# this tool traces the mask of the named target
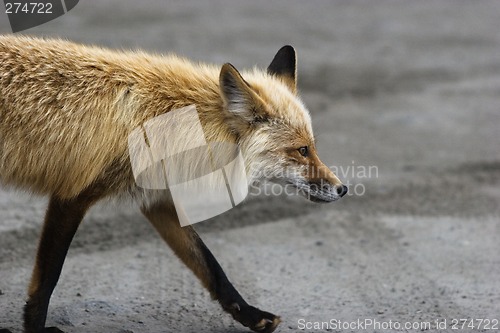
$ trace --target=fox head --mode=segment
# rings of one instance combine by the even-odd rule
[[[220,71],[219,82],[224,105],[225,121],[237,137],[246,165],[250,180],[266,179],[287,186],[291,186],[300,194],[312,201],[319,202],[332,202],[347,194],[347,189],[330,169],[319,159],[313,134],[310,115],[297,94],[297,82],[296,53],[293,47],[284,45],[277,53],[266,71],[254,70],[240,74],[236,68],[227,62]]]

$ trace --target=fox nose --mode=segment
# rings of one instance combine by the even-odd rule
[[[336,187],[337,194],[341,197],[342,197],[346,194],[347,194],[348,191],[348,187],[344,185],[343,185]]]

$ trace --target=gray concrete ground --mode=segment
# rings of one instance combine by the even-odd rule
[[[295,46],[299,55],[299,85],[304,101],[310,108],[322,158],[328,165],[342,167],[340,177],[351,182],[351,195],[332,205],[316,205],[295,197],[253,197],[236,209],[196,226],[239,291],[254,305],[283,316],[279,332],[338,332],[338,328],[300,330],[305,322],[338,320],[349,321],[372,319],[381,325],[393,322],[422,325],[446,321],[446,331],[452,331],[452,319],[500,319],[500,131],[500,3],[496,1],[272,1],[105,1],[85,0],[67,15],[26,32],[35,35],[63,36],[73,40],[116,47],[175,52],[197,60],[221,63],[230,61],[238,68],[267,65],[278,48],[287,43]],[[224,313],[133,207],[111,203],[93,209],[78,232],[52,300],[47,323],[71,332],[243,332],[247,331]],[[46,200],[5,190],[0,192],[0,325],[21,332],[21,314]],[[421,331],[416,329],[391,330],[369,326],[342,330],[368,332]],[[0,33],[10,32],[5,15],[0,14]],[[490,331],[483,326],[458,331]],[[371,175],[361,171],[372,165]]]

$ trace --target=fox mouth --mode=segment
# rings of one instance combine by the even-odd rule
[[[328,203],[336,201],[342,197],[347,191],[343,188],[341,193],[332,186],[325,187],[314,184],[300,182],[299,183],[289,182],[289,184],[295,187],[300,195],[309,200],[316,203]]]
[[[303,197],[311,201],[311,202],[320,203],[328,203],[336,201],[341,197],[330,193],[326,195],[322,193],[315,193],[312,191],[309,192],[301,190],[300,193]]]
[[[312,202],[317,203],[329,203],[337,200],[339,199],[327,200],[321,197],[317,197],[313,196],[310,194],[305,194],[304,197],[305,197]]]

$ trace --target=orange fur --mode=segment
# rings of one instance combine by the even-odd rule
[[[115,162],[122,171],[118,179],[107,179],[116,189],[116,194],[134,189],[134,182],[130,169],[126,138],[131,131],[153,117],[177,108],[196,105],[207,140],[237,142],[241,146],[248,172],[252,163],[274,172],[289,167],[289,149],[309,145],[315,155],[310,116],[290,84],[290,76],[279,77],[257,69],[240,73],[225,66],[221,70],[250,85],[241,89],[251,91],[252,99],[244,101],[243,109],[258,108],[269,122],[261,126],[234,125],[234,114],[227,113],[228,103],[219,85],[220,66],[195,64],[174,55],[152,55],[141,52],[118,52],[94,46],[85,46],[66,41],[13,36],[0,36],[0,181],[5,184],[28,189],[39,194],[52,194],[64,199],[74,197],[99,178]],[[322,176],[335,186],[341,184],[329,170]],[[178,144],[182,144],[183,132],[190,130],[179,128]],[[312,159],[302,165],[306,167],[316,161]],[[312,178],[307,172],[301,172],[303,177]]]

